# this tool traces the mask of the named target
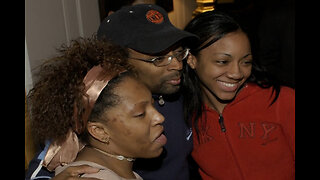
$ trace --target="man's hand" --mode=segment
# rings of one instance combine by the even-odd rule
[[[99,168],[95,168],[88,165],[78,165],[80,166],[75,166],[69,167],[67,168],[56,176],[51,179],[52,180],[100,180],[95,178],[89,178],[81,177],[79,176],[85,173],[89,174],[93,173],[97,173],[99,170]]]

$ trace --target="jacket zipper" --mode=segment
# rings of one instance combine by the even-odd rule
[[[241,168],[239,164],[238,159],[236,156],[232,146],[229,140],[227,133],[225,133],[225,138],[229,147],[230,152],[231,151],[233,159],[234,158],[236,166],[237,166],[239,173],[241,177],[241,180],[244,180],[245,179]]]
[[[226,132],[226,129],[224,123],[224,119],[222,115],[223,114],[219,114],[219,124],[222,132]]]
[[[227,133],[225,133],[225,138],[227,142],[228,145],[233,157],[235,160],[235,162],[241,177],[241,179],[244,179],[244,177],[238,161],[238,159],[237,159],[232,147],[231,144],[227,135]],[[226,128],[224,124],[224,119],[222,115],[223,114],[219,114],[219,124],[222,132],[226,132]]]
[[[242,180],[244,179],[244,176],[239,164],[239,163],[234,151],[233,150],[232,146],[229,140],[227,133],[225,133],[225,136],[224,136],[226,140],[230,150],[232,154],[232,156],[235,160],[236,165],[240,174]],[[224,119],[222,113],[220,114],[219,112],[219,124],[222,132],[226,132],[226,128],[224,124]]]

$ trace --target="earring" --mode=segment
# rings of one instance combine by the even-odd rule
[[[102,141],[105,143],[109,144],[109,136],[107,136],[103,138]]]

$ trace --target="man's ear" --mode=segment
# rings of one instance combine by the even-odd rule
[[[90,135],[97,140],[102,142],[105,143],[109,143],[110,136],[109,135],[107,128],[102,123],[98,122],[88,122],[87,127],[87,129]]]
[[[189,66],[193,69],[195,69],[197,64],[197,60],[195,56],[191,54],[190,53],[187,59],[187,62]]]

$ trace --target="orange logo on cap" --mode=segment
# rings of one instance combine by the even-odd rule
[[[157,24],[158,24],[162,23],[164,19],[162,14],[159,12],[155,10],[149,10],[146,14],[146,18],[151,22]]]

